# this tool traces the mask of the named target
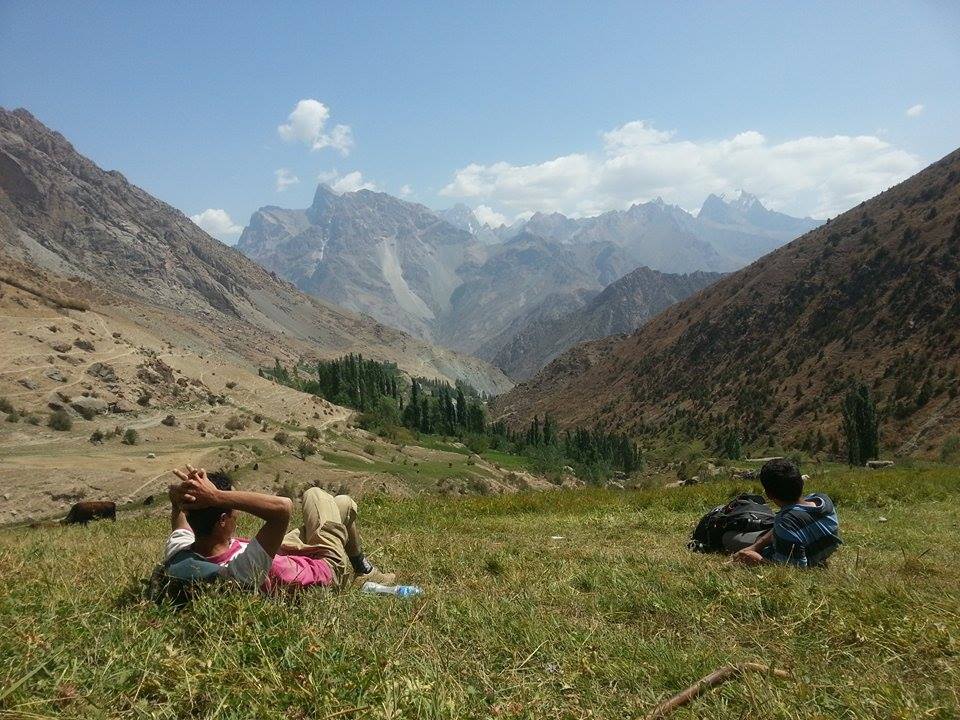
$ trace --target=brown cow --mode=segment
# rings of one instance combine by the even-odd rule
[[[82,501],[74,504],[66,517],[62,520],[62,524],[81,524],[85,525],[91,520],[108,518],[115,521],[116,517],[116,503],[112,501]]]

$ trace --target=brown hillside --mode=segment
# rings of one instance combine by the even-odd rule
[[[128,182],[119,172],[103,170],[75,150],[63,136],[50,130],[25,110],[9,112],[0,108],[0,253],[24,263],[25,282],[40,269],[62,276],[79,278],[110,296],[109,302],[127,304],[143,324],[189,346],[221,352],[252,365],[272,361],[273,356],[330,356],[354,351],[397,363],[411,373],[466,381],[489,392],[501,391],[511,384],[500,372],[480,360],[439,348],[309,296],[203,232],[182,213]],[[14,265],[7,259],[1,268],[9,275]]]
[[[624,340],[603,340],[573,349],[498,401],[497,413],[516,425],[548,411],[563,425],[597,423],[639,434],[672,426],[710,441],[721,428],[740,427],[748,442],[769,438],[807,447],[828,446],[839,433],[839,404],[848,378],[860,378],[871,387],[882,416],[881,431],[883,446],[905,453],[934,454],[946,436],[960,431],[958,376],[960,369],[960,150],[907,180],[669,309]]]

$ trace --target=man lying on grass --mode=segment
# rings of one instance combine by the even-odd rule
[[[347,494],[334,497],[319,488],[310,488],[303,496],[303,527],[287,532],[293,503],[287,498],[259,493],[233,490],[229,479],[224,473],[213,473],[208,477],[206,471],[188,466],[186,471],[173,471],[182,482],[169,486],[172,532],[166,543],[164,565],[169,568],[181,561],[189,563],[193,560],[220,565],[218,575],[233,580],[246,589],[270,591],[286,588],[324,587],[345,587],[357,579],[392,584],[395,576],[381,573],[364,557],[357,522],[357,504]],[[237,512],[247,512],[265,521],[254,539],[234,538]]]
[[[841,544],[837,514],[832,500],[824,493],[814,493],[802,498],[803,480],[798,468],[789,460],[777,459],[767,462],[760,470],[760,481],[768,498],[780,507],[771,530],[759,537],[752,545],[733,554],[732,561],[751,565],[769,562],[794,565],[800,567],[825,566],[827,559]]]

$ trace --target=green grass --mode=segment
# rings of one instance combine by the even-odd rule
[[[389,474],[401,479],[415,489],[434,488],[439,481],[449,478],[466,478],[477,475],[485,477],[489,474],[477,466],[467,464],[467,456],[458,456],[457,460],[444,461],[407,458],[407,464],[399,461],[392,462],[391,458],[398,459],[404,456],[398,452],[392,452],[389,448],[379,449],[379,454],[370,457],[358,449],[356,454],[369,457],[371,463],[347,454],[328,451],[320,451],[321,457],[339,469],[356,471],[360,472]]]
[[[837,500],[845,542],[827,571],[727,567],[720,557],[690,554],[684,547],[690,527],[701,512],[751,483],[709,484],[672,490],[615,493],[597,490],[450,499],[429,496],[405,502],[374,496],[360,506],[368,550],[376,562],[427,588],[423,597],[410,601],[322,591],[285,599],[223,594],[204,597],[177,614],[140,599],[136,588],[158,557],[166,529],[165,518],[132,518],[80,527],[0,531],[0,717],[139,718],[330,718],[487,718],[633,718],[717,667],[731,661],[754,660],[789,669],[791,681],[751,675],[714,689],[670,718],[954,718],[960,715],[960,482],[954,469],[879,472],[835,471],[817,482]]]
[[[528,457],[496,450],[487,450],[482,453],[481,457],[488,462],[505,470],[522,471],[532,471],[533,465],[533,461]]]
[[[421,447],[445,452],[449,452],[467,455],[471,454],[471,451],[460,443],[454,444],[455,441],[448,441],[444,436],[432,435],[421,433],[417,438],[415,444]]]

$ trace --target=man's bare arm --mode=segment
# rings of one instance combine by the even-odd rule
[[[179,491],[179,484],[173,484],[168,486],[168,495],[171,502],[171,528],[173,531],[180,530],[189,530],[190,527],[187,521],[185,513],[181,506],[182,495]],[[177,477],[182,477],[176,470]]]
[[[758,538],[752,545],[733,554],[729,562],[753,565],[768,563],[767,559],[762,555],[761,551],[773,541],[773,532],[770,530]]]
[[[268,555],[274,556],[279,549],[287,529],[292,510],[292,503],[288,498],[244,491],[221,491],[207,479],[206,474],[202,469],[189,476],[180,486],[185,498],[180,506],[185,509],[200,508],[213,506],[250,513],[264,520],[264,524],[257,534],[256,539]]]
[[[771,544],[773,537],[773,531],[769,530],[757,539],[749,548],[750,549],[759,552],[765,547]]]

